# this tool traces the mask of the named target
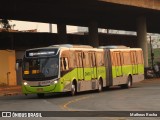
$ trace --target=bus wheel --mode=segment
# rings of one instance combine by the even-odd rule
[[[38,98],[44,98],[44,93],[39,93],[37,94]]]
[[[76,95],[76,87],[75,83],[72,83],[71,90],[71,94],[72,96]]]
[[[132,85],[132,80],[131,76],[128,77],[128,81],[126,87],[126,88],[130,88]]]
[[[103,80],[99,80],[98,87],[98,92],[101,92],[103,88],[102,81]]]
[[[127,83],[128,84],[125,84],[121,85],[121,88],[125,88],[123,89],[130,88],[132,85],[132,80],[131,76],[128,76]]]
[[[131,76],[128,76],[127,80],[127,84],[120,85],[122,89],[123,87],[123,89],[130,88],[132,85],[132,80]]]

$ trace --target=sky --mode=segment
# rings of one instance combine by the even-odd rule
[[[49,23],[45,23],[35,22],[24,21],[10,20],[10,25],[14,25],[15,23],[14,29],[12,26],[12,29],[21,31],[30,30],[37,29],[37,32],[50,32],[49,27]],[[77,26],[73,26],[67,25],[67,33],[85,32],[89,31],[88,30],[88,28],[87,27],[83,27],[79,28]],[[110,30],[112,29],[108,30],[111,31],[108,33],[121,34],[130,34],[134,35],[132,34],[136,35],[136,33],[134,32],[115,30]],[[52,33],[57,33],[57,24],[52,24]],[[98,29],[99,32],[106,33],[107,29]]]
[[[15,24],[14,30],[21,30],[19,31],[24,30],[28,30],[37,29],[38,32],[49,32],[49,24],[45,23],[34,22],[22,21],[11,20],[10,24],[12,25]],[[77,32],[77,27],[75,26],[68,26],[67,24],[67,33],[76,32]],[[52,31],[53,33],[57,33],[57,25],[56,24],[52,24]]]

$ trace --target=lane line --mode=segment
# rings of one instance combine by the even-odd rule
[[[64,110],[71,111],[75,111],[77,110],[69,107],[68,108],[69,105],[83,100],[88,99],[94,96],[92,95],[93,96],[81,97],[77,98],[69,101],[61,105],[60,106],[61,109]]]

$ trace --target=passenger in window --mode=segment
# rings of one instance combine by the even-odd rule
[[[67,68],[67,65],[66,60],[64,57],[63,60],[64,70],[68,69]]]

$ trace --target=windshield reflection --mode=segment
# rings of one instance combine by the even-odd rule
[[[24,59],[23,66],[23,79],[26,80],[46,80],[53,79],[58,77],[58,72],[59,68],[58,63],[59,63],[58,58],[39,58],[35,59],[31,58],[33,59],[29,58],[31,59]]]

